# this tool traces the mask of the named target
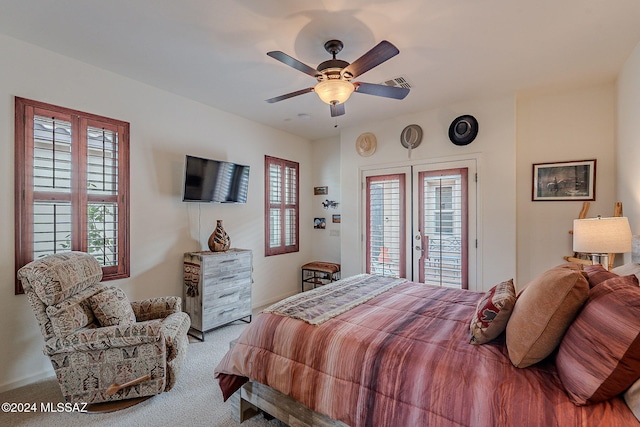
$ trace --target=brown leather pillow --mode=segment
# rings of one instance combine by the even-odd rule
[[[559,344],[568,328],[587,299],[589,294],[589,285],[585,273],[577,266],[573,264],[564,264],[547,271],[532,281],[520,292],[507,326],[506,333],[506,344],[510,360],[515,367],[523,368],[535,364],[550,355]]]
[[[621,393],[631,386],[640,376],[640,289],[635,275],[613,277],[603,282],[593,289],[584,307],[568,330],[560,345],[556,360],[559,377],[572,402],[578,405],[584,405],[608,400]]]

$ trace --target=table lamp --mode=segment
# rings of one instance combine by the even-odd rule
[[[632,235],[627,217],[612,217],[606,218],[596,217],[598,218],[580,219],[574,220],[573,227],[573,252],[587,253],[591,255],[593,264],[602,264],[605,269],[609,269],[609,253],[616,253],[631,252],[631,241]]]

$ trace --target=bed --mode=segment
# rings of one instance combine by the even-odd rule
[[[526,294],[530,299],[538,295],[533,290],[521,292],[509,310],[495,309],[492,321],[501,318],[500,332],[481,344],[472,342],[472,324],[483,301],[495,301],[495,294],[438,287],[362,274],[295,296],[264,310],[242,334],[214,371],[225,400],[233,396],[241,420],[248,414],[260,409],[291,425],[348,426],[488,426],[507,425],[532,426],[640,426],[622,394],[640,375],[638,360],[630,361],[619,382],[608,393],[617,393],[609,398],[599,385],[593,393],[593,381],[580,385],[580,378],[594,374],[581,371],[583,367],[571,359],[577,357],[572,345],[563,353],[564,341],[576,335],[574,346],[584,347],[579,337],[583,330],[572,332],[574,318],[586,314],[593,289],[586,272],[575,272],[582,267],[573,266],[570,273],[561,270],[561,275],[574,277],[585,297],[575,310],[551,353],[525,367],[526,357],[518,360],[520,367],[516,367],[509,352],[509,327],[521,303],[526,309]],[[557,282],[538,287],[548,297],[548,287],[558,288]],[[610,295],[605,278],[601,276],[602,294]],[[578,383],[570,394],[565,386],[576,378]],[[571,302],[565,299],[557,305],[561,311]],[[605,339],[619,340],[604,330]],[[640,336],[640,324],[631,326]],[[626,331],[624,340],[633,340]],[[594,311],[601,311],[594,302]]]

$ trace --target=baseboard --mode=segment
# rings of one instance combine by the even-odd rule
[[[0,385],[0,393],[6,392],[12,390],[44,380],[51,379],[55,379],[55,373],[50,370],[46,370],[39,373],[25,377],[19,380],[10,382]]]
[[[299,292],[295,291],[290,293],[289,293],[276,297],[271,298],[267,300],[262,301],[258,303],[253,304],[252,308],[255,312],[255,310],[260,310],[272,304],[280,301],[286,298],[296,294]]]

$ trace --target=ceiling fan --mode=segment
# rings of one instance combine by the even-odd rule
[[[334,58],[323,62],[315,69],[280,51],[269,51],[267,55],[316,79],[318,83],[314,86],[265,100],[266,102],[273,103],[314,91],[324,103],[330,104],[331,117],[339,116],[345,114],[344,102],[355,92],[396,99],[404,99],[409,92],[409,88],[405,88],[360,82],[352,82],[355,78],[386,61],[399,53],[398,49],[388,41],[381,42],[352,63],[336,59],[336,55],[343,49],[343,43],[338,40],[329,40],[324,45],[325,50]]]

